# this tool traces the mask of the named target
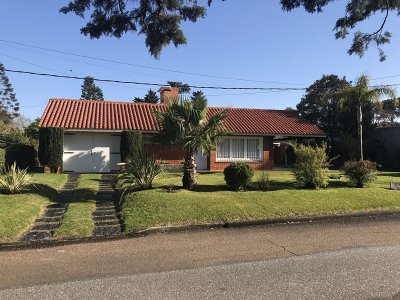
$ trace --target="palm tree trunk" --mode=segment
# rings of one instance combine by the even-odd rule
[[[185,152],[184,163],[184,168],[182,181],[183,185],[183,189],[184,188],[192,191],[197,183],[196,168],[196,164],[194,155],[194,151],[190,150],[189,150]]]
[[[363,135],[362,116],[362,108],[361,104],[358,104],[357,115],[358,131],[357,133],[359,153],[360,161],[363,161]]]

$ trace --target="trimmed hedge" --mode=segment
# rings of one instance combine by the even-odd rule
[[[44,166],[48,166],[54,169],[62,165],[63,149],[63,143],[64,133],[62,128],[54,127],[43,127],[39,129],[39,143],[38,156],[40,163]]]
[[[1,170],[5,167],[6,163],[5,160],[6,150],[1,148],[0,149],[0,170]]]
[[[121,135],[120,146],[120,150],[121,160],[122,162],[126,162],[129,160],[139,156],[143,148],[143,142],[142,133],[139,131],[122,131]]]

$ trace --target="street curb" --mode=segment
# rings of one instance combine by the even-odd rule
[[[80,238],[58,239],[54,239],[41,241],[0,243],[0,252],[8,251],[21,250],[52,247],[84,243],[91,243],[113,241],[127,239],[144,237],[152,234],[185,232],[190,231],[200,231],[208,229],[237,228],[273,225],[294,224],[309,223],[313,222],[364,219],[374,219],[382,217],[400,217],[400,210],[388,210],[382,211],[359,212],[346,214],[328,215],[300,216],[251,220],[219,222],[202,224],[157,227],[153,227],[131,233],[112,236],[104,236]]]

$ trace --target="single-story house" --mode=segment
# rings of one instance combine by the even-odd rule
[[[119,169],[117,165],[120,161],[120,133],[124,130],[140,130],[143,134],[145,151],[152,151],[166,164],[180,164],[183,160],[183,149],[165,147],[151,142],[148,137],[157,133],[160,128],[153,111],[162,111],[166,109],[165,101],[177,95],[177,88],[160,88],[160,94],[161,104],[65,99],[50,99],[39,123],[39,127],[59,127],[64,129],[64,139],[63,170],[67,172],[113,172]],[[316,126],[301,118],[296,111],[282,110],[236,108],[228,108],[225,126],[230,133],[218,146],[217,150],[204,155],[199,152],[196,156],[196,162],[199,170],[221,171],[232,162],[237,161],[246,162],[255,169],[271,169],[274,165],[274,138],[291,137],[324,137],[325,133]],[[210,116],[223,109],[218,107],[209,107],[208,114]]]

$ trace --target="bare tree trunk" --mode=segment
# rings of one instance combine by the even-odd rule
[[[194,152],[191,150],[187,151],[186,151],[184,159],[184,166],[182,182],[183,184],[183,188],[190,190],[193,190],[197,183],[196,166],[195,158],[194,156]]]
[[[357,114],[358,132],[358,137],[357,135],[358,141],[358,146],[360,161],[363,161],[363,135],[362,116],[362,107],[360,102],[358,105]]]

